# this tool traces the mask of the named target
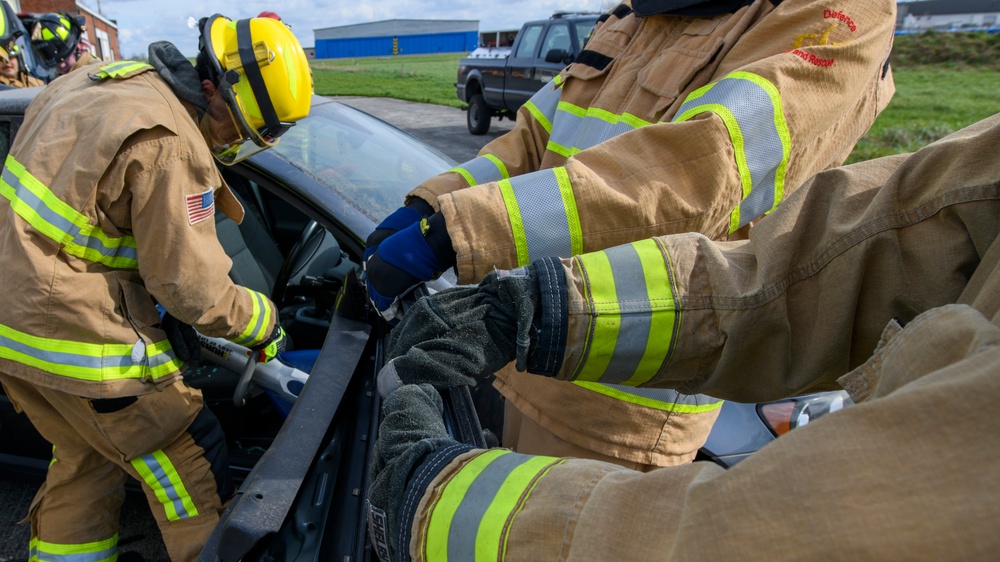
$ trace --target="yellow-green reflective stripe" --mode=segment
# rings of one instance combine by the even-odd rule
[[[568,157],[620,135],[651,124],[651,123],[628,113],[618,114],[599,108],[585,108],[560,100],[554,118],[547,149],[563,156]]]
[[[448,171],[459,173],[466,181],[469,186],[478,185],[509,178],[509,174],[505,165],[499,158],[491,154],[475,158],[457,166]]]
[[[620,326],[620,312],[617,301],[614,277],[608,257],[604,252],[593,252],[579,256],[579,261],[586,272],[584,276],[585,292],[591,303],[593,316],[590,324],[589,345],[581,360],[573,379],[583,381],[598,381],[604,374],[613,356]]]
[[[166,340],[146,346],[146,365],[132,363],[133,346],[128,344],[94,344],[34,336],[0,324],[0,357],[55,374],[81,380],[94,381],[129,379],[155,379],[177,372],[183,363],[173,354],[172,348]]]
[[[535,118],[546,132],[551,133],[552,126],[549,117],[544,114],[530,99],[524,106],[529,113]]]
[[[115,238],[107,236],[99,227],[90,224],[86,217],[61,200],[43,184],[35,178],[12,156],[8,155],[5,166],[0,174],[0,192],[10,203],[13,210],[34,228],[57,244],[65,253],[93,262],[124,269],[136,269],[138,265],[134,239],[130,236]]]
[[[248,288],[244,287],[251,297],[252,309],[252,314],[247,326],[235,342],[248,347],[255,345],[265,340],[270,334],[265,331],[270,324],[272,316],[271,306],[268,300],[261,294]]]
[[[131,463],[163,506],[168,520],[172,521],[197,516],[198,511],[193,502],[173,464],[164,452],[161,450],[133,459]]]
[[[429,560],[499,560],[505,548],[505,532],[514,513],[519,511],[529,493],[552,466],[561,463],[563,459],[518,454],[503,450],[495,450],[483,453],[462,467],[443,487],[441,499],[431,512],[427,537],[427,556]]]
[[[511,225],[518,263],[519,266],[528,264],[528,249],[524,226],[517,200],[509,179],[499,181],[498,185]]]
[[[456,167],[449,170],[450,172],[454,172],[459,174],[465,179],[467,183],[470,187],[478,184],[477,183],[473,175],[465,169],[460,167]]]
[[[575,195],[567,171],[565,167],[561,166],[553,169],[555,175],[558,183],[560,194],[561,194],[568,228],[571,246],[570,254],[558,257],[567,257],[583,253],[583,237],[578,210],[575,200]],[[553,256],[536,256],[539,258]]]
[[[653,378],[666,361],[681,318],[681,311],[674,298],[670,277],[667,268],[667,258],[656,240],[650,239],[630,244],[638,260],[638,268],[643,278],[629,281],[637,285],[629,294],[622,294],[624,279],[616,282],[619,288],[619,302],[631,301],[634,305],[645,302],[650,312],[647,323],[649,327],[645,342],[635,341],[643,346],[636,350],[641,353],[631,373],[622,373],[622,376],[631,375],[620,383],[627,386],[640,386]],[[623,351],[622,345],[617,350]],[[626,268],[618,267],[616,271]]]
[[[29,544],[29,559],[34,561],[57,562],[100,562],[116,560],[117,556],[118,533],[115,533],[112,537],[104,540],[79,544],[61,544],[42,541],[33,536]]]
[[[561,92],[560,82],[556,79],[556,85],[546,84],[541,87],[524,105],[525,109],[534,117],[547,133],[551,133],[552,127],[552,121],[555,115]]]
[[[783,199],[785,175],[791,151],[791,138],[783,112],[780,94],[773,84],[761,76],[745,72],[734,72],[718,82],[698,89],[687,98],[678,111],[675,121],[684,121],[704,111],[715,113],[722,118],[733,141],[738,163],[741,156],[746,166],[739,166],[744,198],[731,215],[730,231],[735,230],[772,211]],[[719,111],[721,107],[726,108],[726,113]]]
[[[457,510],[469,488],[479,474],[496,458],[511,453],[501,449],[492,449],[481,454],[469,461],[449,480],[444,489],[441,498],[431,511],[428,524],[426,549],[427,559],[442,562],[448,562],[448,541],[451,527]]]
[[[601,252],[583,255],[584,278],[588,280],[597,313],[590,352],[581,371],[582,380],[613,384],[640,385],[654,377],[668,356],[679,319],[679,310],[674,300],[665,256],[656,241],[651,239],[610,248]],[[605,350],[612,354],[606,361],[603,355],[593,355]],[[615,337],[614,342],[603,342],[602,338]]]
[[[510,176],[505,164],[496,156],[492,154],[487,154],[483,156],[483,157],[493,162],[500,173],[502,178],[505,179],[509,178]],[[479,183],[485,183],[484,181]]]
[[[134,61],[122,61],[103,66],[99,70],[97,76],[103,79],[108,78],[113,78],[126,75],[131,72],[145,68],[152,68],[150,64]]]
[[[526,265],[536,259],[547,257],[569,257],[582,251],[582,230],[572,187],[565,167],[558,167],[524,174],[500,182],[501,195],[504,199],[510,218],[520,265]]]
[[[726,106],[719,104],[702,104],[687,110],[675,119],[679,122],[688,120],[695,115],[706,112],[714,113],[722,119],[729,133],[734,149],[734,154],[741,181],[741,199],[746,199],[752,191],[752,178],[747,164],[743,134],[737,120]],[[732,213],[730,221],[730,233],[739,228],[740,220],[740,209],[738,205]]]
[[[688,414],[695,414],[709,412],[719,408],[724,404],[722,400],[704,395],[686,395],[670,389],[646,389],[621,387],[599,383],[574,381],[577,385],[592,391],[626,402],[659,410]]]

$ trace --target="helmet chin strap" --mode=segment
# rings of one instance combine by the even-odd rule
[[[632,0],[632,8],[637,16],[644,17],[661,14],[698,17],[712,16],[724,13],[732,13],[745,6],[751,4],[755,0]]]

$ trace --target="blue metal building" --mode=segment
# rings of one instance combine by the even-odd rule
[[[403,55],[466,52],[477,48],[479,20],[429,20],[395,19],[375,22],[318,29],[314,30],[316,59]]]

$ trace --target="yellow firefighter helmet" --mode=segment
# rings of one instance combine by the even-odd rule
[[[276,20],[269,18],[253,18],[234,21],[219,14],[202,20],[200,46],[213,68],[218,89],[239,127],[244,142],[233,143],[216,155],[223,164],[232,164],[264,149],[275,145],[283,134],[300,119],[308,115],[313,87],[311,72],[303,49],[288,27]]]

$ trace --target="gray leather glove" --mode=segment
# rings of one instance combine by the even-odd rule
[[[389,361],[379,375],[379,391],[385,397],[401,384],[428,383],[439,389],[477,383],[475,377],[486,377],[516,358],[519,371],[527,368],[533,337],[533,322],[539,311],[539,284],[531,266],[508,271],[493,271],[476,287],[460,287],[443,291],[417,301],[391,333],[387,356]]]
[[[412,510],[403,513],[404,502],[408,499],[414,509],[427,481],[419,478],[413,483],[415,469],[432,453],[446,451],[450,458],[471,447],[460,445],[448,436],[443,420],[443,402],[437,390],[427,384],[402,386],[389,395],[383,405],[385,416],[380,426],[374,452],[369,493],[369,533],[373,546],[383,562],[407,560],[409,531],[413,516]],[[428,477],[436,473],[428,470]]]

